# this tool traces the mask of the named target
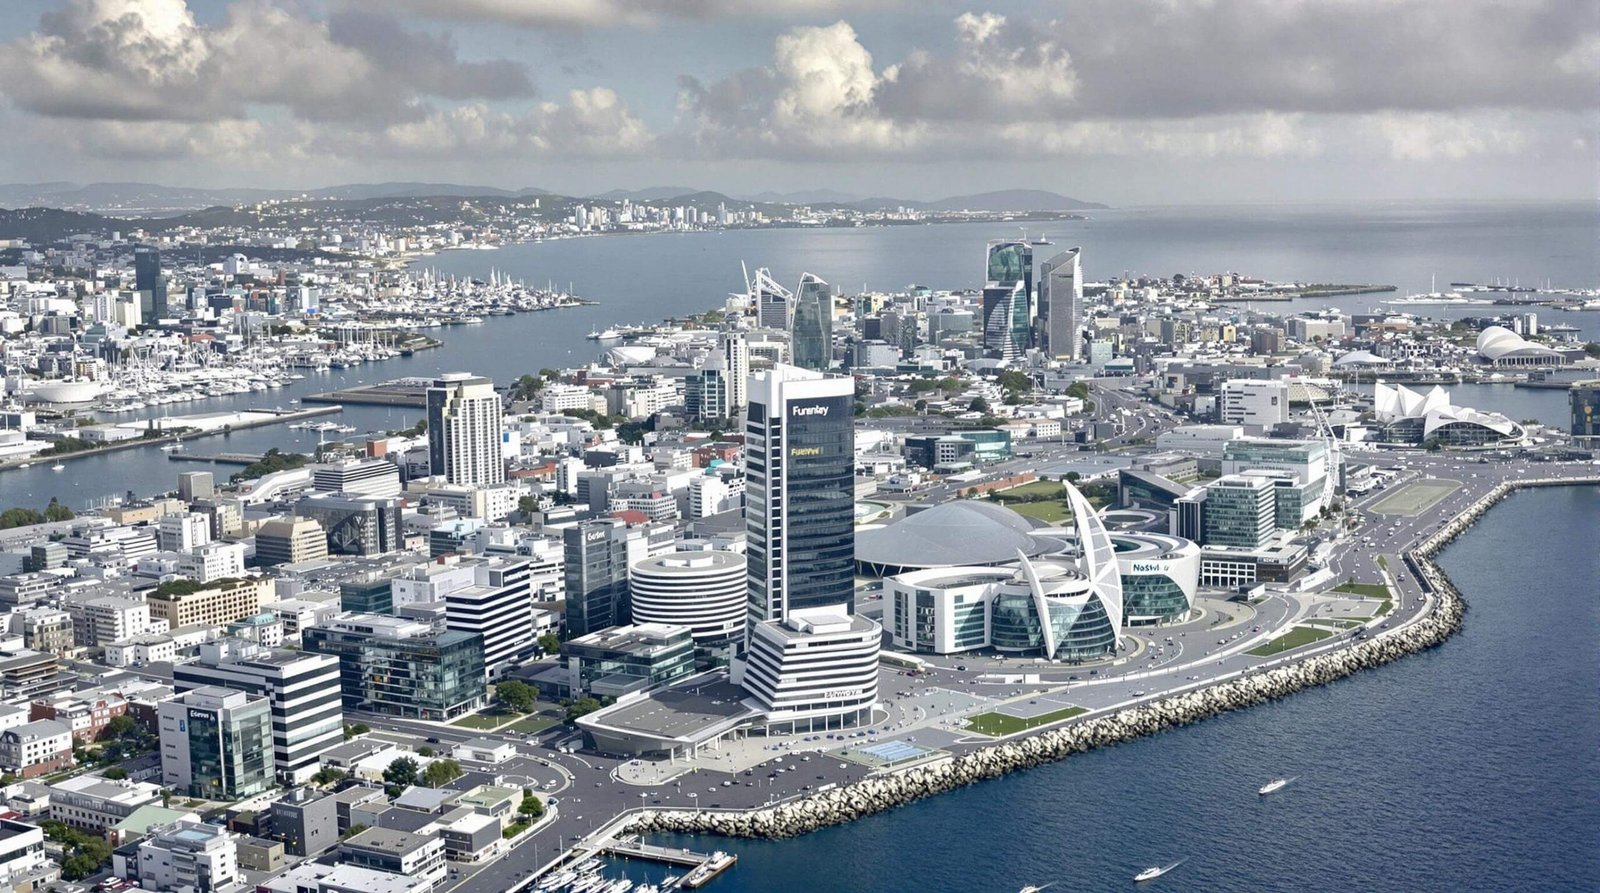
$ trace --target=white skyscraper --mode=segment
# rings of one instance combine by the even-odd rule
[[[504,482],[502,402],[490,379],[463,373],[448,373],[435,380],[427,392],[428,432],[432,473],[445,476],[450,485],[485,486]]]
[[[749,352],[743,334],[738,332],[725,332],[720,336],[719,346],[724,358],[727,378],[728,415],[736,416],[743,411],[748,402],[747,391],[749,372]]]
[[[1038,287],[1040,312],[1043,318],[1044,346],[1049,356],[1055,359],[1074,361],[1080,356],[1082,296],[1081,248],[1072,248],[1052,256],[1040,266]]]

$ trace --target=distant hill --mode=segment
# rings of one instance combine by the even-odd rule
[[[660,186],[634,190],[613,189],[607,192],[594,195],[589,198],[607,201],[657,201],[668,200],[697,193],[702,191],[689,187]]]
[[[847,203],[849,207],[864,211],[903,207],[926,211],[976,211],[1025,212],[1091,210],[1106,209],[1106,205],[1080,200],[1048,191],[1016,189],[957,196],[930,201],[919,201],[880,197],[869,198]]]
[[[136,228],[137,223],[99,215],[51,208],[29,207],[12,210],[0,209],[0,239],[20,239],[37,243],[48,243],[72,234],[82,233],[97,234]]]
[[[745,200],[767,203],[807,205],[825,204],[838,205],[846,205],[863,200],[861,195],[826,189],[815,189],[783,193],[768,191],[749,196],[744,196]]]
[[[313,200],[352,200],[443,196],[518,198],[551,194],[534,186],[512,191],[495,187],[443,183],[393,182],[342,185],[312,190],[263,189],[246,187],[213,189],[169,186],[135,182],[100,182],[88,184],[54,182],[50,183],[0,185],[0,207],[49,207],[130,216],[163,216],[221,206],[247,205],[265,201],[284,201],[302,198]]]

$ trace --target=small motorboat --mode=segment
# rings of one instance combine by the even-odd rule
[[[1295,778],[1276,778],[1260,788],[1257,794],[1264,796],[1272,794],[1280,790],[1292,782]]]
[[[1140,883],[1152,880],[1161,876],[1169,872],[1180,865],[1183,860],[1180,860],[1164,867],[1158,866],[1153,866],[1145,869],[1134,877],[1134,881]]]

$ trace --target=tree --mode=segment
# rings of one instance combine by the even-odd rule
[[[1064,476],[1065,480],[1074,484],[1080,480],[1082,476],[1081,474],[1075,471],[1069,471]]]
[[[540,650],[546,654],[555,654],[559,652],[560,648],[560,640],[554,633],[547,633],[538,638],[537,643]]]
[[[507,708],[520,713],[528,713],[535,709],[538,693],[537,687],[518,680],[507,680],[497,684],[495,694],[496,700]]]
[[[344,727],[344,739],[348,741],[360,735],[368,734],[371,730],[370,727],[363,723],[355,723]]]
[[[535,820],[544,814],[544,805],[538,797],[530,791],[525,793],[519,806],[519,813]]]
[[[538,394],[544,383],[543,379],[525,373],[513,383],[511,390],[511,396],[516,400],[524,401],[529,400]]]
[[[384,770],[383,777],[387,785],[393,788],[402,790],[417,783],[418,763],[413,758],[403,756],[395,759]]]
[[[350,826],[343,836],[343,839],[350,839],[369,829],[367,825],[361,823],[357,823]]]
[[[170,790],[162,790],[162,804],[163,808],[169,808],[172,797],[172,794]]]
[[[539,501],[536,497],[529,495],[519,497],[518,504],[518,512],[525,517],[533,516],[539,509]]]
[[[128,774],[125,768],[119,765],[108,768],[103,774],[106,779],[113,780],[124,780],[128,778]]]
[[[565,719],[569,725],[574,723],[579,718],[600,709],[602,705],[595,699],[586,697],[574,701],[567,706]]]
[[[431,746],[424,746],[417,748],[417,754],[422,757],[432,757],[437,753]]]
[[[1005,370],[998,377],[998,383],[1003,390],[1010,392],[1024,393],[1033,390],[1034,381],[1025,373],[1018,370]]]
[[[127,715],[119,715],[108,721],[102,733],[102,738],[112,740],[136,737],[140,735],[140,730],[136,721]]]
[[[59,502],[57,498],[53,497],[44,512],[45,519],[50,522],[57,522],[71,520],[76,516],[73,510]]]
[[[312,781],[319,785],[328,786],[337,784],[348,777],[347,773],[335,767],[325,766],[320,768],[312,777]]]
[[[48,838],[62,845],[63,858],[61,862],[62,878],[68,880],[79,880],[96,875],[112,856],[112,846],[103,838],[83,832],[56,821],[48,820],[39,823]]]
[[[990,409],[988,402],[982,397],[974,397],[968,406],[968,412],[975,412],[986,415],[989,413]]]
[[[0,512],[0,529],[8,529],[18,527],[29,526],[44,523],[45,517],[39,512],[30,508],[17,507]]]
[[[464,774],[459,764],[453,759],[441,759],[431,762],[422,773],[422,782],[429,787],[440,787]]]

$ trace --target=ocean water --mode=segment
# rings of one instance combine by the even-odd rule
[[[1097,891],[1131,887],[1135,872],[1185,859],[1175,871],[1140,887],[1154,891],[1592,891],[1600,888],[1600,775],[1594,770],[1600,715],[1594,660],[1600,613],[1596,590],[1600,487],[1524,491],[1505,500],[1442,555],[1442,564],[1470,603],[1464,630],[1437,649],[1284,700],[981,784],[797,839],[764,843],[706,837],[664,837],[675,844],[733,852],[739,863],[710,888],[718,893],[967,893],[1011,893],[1025,884],[1053,883],[1052,890]],[[1280,794],[1262,799],[1255,789],[1276,775],[1300,777]],[[642,877],[643,865],[615,869]]]
[[[596,306],[488,319],[483,325],[437,329],[445,346],[416,356],[314,376],[279,390],[164,407],[116,419],[284,405],[306,394],[399,377],[467,370],[505,381],[543,367],[581,364],[600,353],[583,335],[616,323],[651,323],[720,306],[729,292],[743,290],[741,265],[770,267],[781,283],[797,282],[802,271],[814,272],[845,290],[903,288],[913,282],[939,288],[979,287],[986,239],[1020,235],[1024,228],[1010,224],[952,224],[823,230],[786,229],[582,238],[521,245],[490,251],[454,251],[419,260],[418,265],[457,275],[487,276],[491,267],[533,283],[555,282],[602,303]],[[1083,247],[1085,276],[1092,281],[1132,271],[1163,274],[1235,271],[1269,278],[1395,284],[1403,291],[1427,291],[1433,273],[1441,282],[1502,279],[1575,287],[1600,285],[1600,222],[1591,203],[1546,205],[1267,206],[1097,211],[1091,219],[1028,225],[1027,235]],[[0,474],[0,505],[44,505],[52,496],[78,507],[132,490],[142,494],[173,488],[177,471],[212,467],[170,461],[154,446],[70,462],[58,473],[44,464]],[[272,446],[310,452],[317,435],[276,426],[198,440],[194,452],[261,452]],[[347,407],[339,420],[365,432],[406,428],[420,417],[419,408]],[[1371,309],[1373,296],[1264,305],[1271,313],[1336,305],[1347,311]],[[1585,327],[1591,338],[1600,338],[1600,313],[1543,312],[1542,317]],[[1505,308],[1413,308],[1440,316],[1485,315]],[[220,478],[237,467],[215,466]],[[1515,418],[1545,415],[1539,409]]]

